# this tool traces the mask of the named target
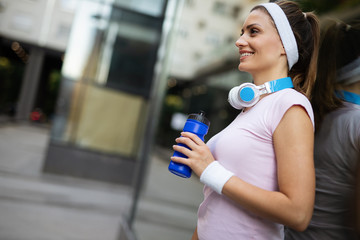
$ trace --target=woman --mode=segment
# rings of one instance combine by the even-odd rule
[[[319,54],[318,75],[314,87],[312,103],[315,111],[316,130],[315,135],[315,149],[314,154],[316,174],[316,192],[314,213],[308,229],[304,232],[300,233],[290,229],[286,230],[286,239],[302,239],[306,240],[317,239],[335,240],[342,239],[351,240],[360,239],[360,116],[360,24],[351,26],[336,20],[329,20],[323,23],[321,42]]]
[[[285,80],[290,82],[294,89],[288,87],[270,94],[262,94],[259,102],[252,106],[247,105],[229,126],[209,140],[206,145],[196,135],[189,133],[181,133],[182,137],[176,139],[176,143],[182,143],[189,146],[191,150],[175,145],[173,149],[184,154],[189,158],[171,157],[173,161],[189,165],[204,185],[204,202],[199,206],[197,227],[192,239],[218,240],[223,239],[283,239],[283,225],[289,226],[300,231],[306,229],[311,217],[313,208],[315,183],[313,160],[313,112],[309,101],[306,97],[310,93],[316,74],[316,68],[319,30],[317,17],[311,13],[303,13],[295,2],[281,1],[276,3],[265,3],[252,9],[243,26],[241,36],[236,42],[240,55],[239,70],[248,72],[252,75],[254,84],[258,86]],[[236,100],[230,100],[236,108],[240,108]]]

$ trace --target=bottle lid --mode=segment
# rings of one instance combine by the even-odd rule
[[[199,113],[190,114],[188,117],[188,119],[193,119],[205,124],[205,125],[210,126],[210,121],[205,117],[205,113],[204,111],[200,111]]]

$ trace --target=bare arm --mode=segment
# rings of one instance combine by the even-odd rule
[[[258,215],[283,224],[293,228],[299,231],[305,230],[311,218],[313,209],[315,190],[315,174],[313,162],[313,144],[314,138],[313,131],[313,127],[307,114],[303,108],[299,106],[293,106],[287,111],[276,130],[273,136],[278,169],[278,174],[279,192],[267,191],[249,184],[236,177],[232,177],[224,186],[223,193],[224,194]]]
[[[249,210],[258,215],[271,220],[288,226],[298,231],[302,231],[306,229],[311,218],[313,209],[315,193],[315,173],[313,159],[313,152],[314,138],[313,127],[310,119],[305,110],[300,106],[293,106],[286,112],[273,135],[274,146],[277,163],[279,191],[268,191],[255,186],[248,183],[235,176],[231,177],[223,186],[222,193]],[[214,159],[209,149],[196,135],[189,133],[182,133],[182,137],[175,140],[179,143],[183,143],[190,147],[192,150],[174,145],[174,149],[185,154],[188,158],[171,157],[172,161],[173,160],[190,166],[195,173],[200,176],[204,170]]]

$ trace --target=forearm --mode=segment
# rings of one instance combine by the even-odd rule
[[[303,231],[307,226],[311,218],[312,214],[314,200],[311,198],[292,199],[278,191],[268,191],[247,183],[234,176],[224,185],[222,193],[242,206],[253,213],[269,220],[283,224],[299,231]]]

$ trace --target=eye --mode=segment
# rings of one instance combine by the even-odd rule
[[[259,33],[259,30],[255,28],[251,28],[250,31],[249,31],[251,35],[253,35]]]

